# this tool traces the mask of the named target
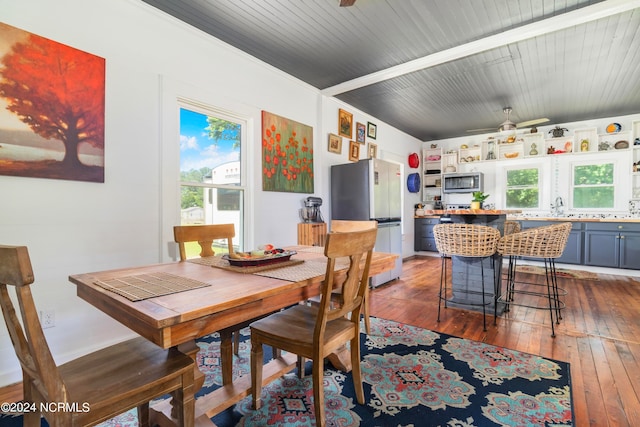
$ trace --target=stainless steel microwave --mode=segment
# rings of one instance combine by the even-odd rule
[[[469,193],[477,191],[483,191],[483,173],[479,172],[473,172],[469,173],[451,173],[443,175],[443,193]]]

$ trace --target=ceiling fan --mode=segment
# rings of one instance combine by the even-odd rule
[[[499,132],[514,130],[520,128],[532,126],[551,121],[547,118],[542,118],[530,120],[518,123],[515,123],[510,120],[510,115],[512,111],[512,107],[504,107],[503,111],[506,116],[506,120],[500,124],[497,130]],[[466,130],[468,132],[472,132],[477,133],[482,132],[495,131],[495,128],[485,128],[481,129]]]
[[[357,0],[340,0],[340,7],[347,7],[352,6],[355,2]]]

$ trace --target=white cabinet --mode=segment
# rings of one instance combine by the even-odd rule
[[[442,149],[439,148],[422,149],[423,181],[423,201],[429,201],[434,200],[434,197],[441,196],[441,188],[443,168]]]
[[[632,154],[631,158],[632,162],[631,168],[632,172],[632,199],[636,200],[640,200],[640,120],[632,122],[632,127],[631,136],[629,142],[631,145]]]

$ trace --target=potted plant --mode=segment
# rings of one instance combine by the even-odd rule
[[[477,191],[472,193],[473,197],[471,204],[471,209],[480,209],[482,208],[482,204],[489,196],[489,194],[486,194],[481,191]]]

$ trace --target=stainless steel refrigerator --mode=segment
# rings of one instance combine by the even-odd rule
[[[402,213],[401,199],[402,195],[402,178],[400,165],[378,159],[366,159],[351,163],[331,166],[331,219],[342,220],[378,220],[378,230],[375,251],[399,254],[394,270],[373,277],[371,283],[373,287],[380,285],[400,277],[402,270],[402,229],[401,225]]]

